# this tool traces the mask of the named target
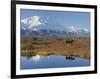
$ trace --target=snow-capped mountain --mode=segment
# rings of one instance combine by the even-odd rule
[[[67,32],[77,33],[81,32],[88,33],[89,32],[88,29],[84,28],[79,28],[75,26],[72,26],[67,28]]]
[[[84,28],[80,28],[76,26],[71,26],[67,28],[67,33],[71,36],[89,36],[89,32],[88,29]]]
[[[48,29],[45,29],[33,28],[22,27],[21,30],[21,35],[24,36],[50,36],[63,37],[88,37],[90,35],[89,31],[85,28],[79,28],[75,26],[70,26],[72,27],[68,27],[65,31],[60,31]]]
[[[83,37],[84,36],[85,37],[90,35],[89,31],[88,30],[88,29],[80,27],[75,26],[71,26],[66,28],[61,24],[57,22],[52,22],[54,21],[50,20],[43,19],[43,17],[35,15],[35,16],[30,17],[21,19],[20,24],[21,22],[21,36],[52,36],[56,37],[54,36],[61,37]]]
[[[80,29],[75,26],[72,26],[67,28],[67,32],[77,33],[79,30]]]

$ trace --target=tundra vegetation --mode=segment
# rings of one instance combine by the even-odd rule
[[[21,39],[21,56],[29,56],[29,57],[37,55],[37,54],[42,56],[57,55],[72,56],[77,57],[90,59],[90,38],[88,37],[78,37],[74,39],[70,38],[58,38],[50,37],[52,38],[44,37],[24,37],[22,38]]]

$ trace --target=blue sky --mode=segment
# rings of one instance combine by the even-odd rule
[[[88,12],[77,12],[63,11],[51,11],[47,10],[49,11],[45,10],[41,10],[27,9],[21,9],[20,11],[21,15],[21,17],[20,15],[21,20],[27,18],[29,18],[35,16],[39,16],[41,20],[42,19],[44,22],[45,20],[45,24],[41,24],[40,23],[39,28],[44,29],[42,28],[51,29],[61,30],[62,29],[63,30],[67,28],[68,27],[72,26],[76,26],[80,28],[85,28],[89,30],[90,30],[90,13]]]

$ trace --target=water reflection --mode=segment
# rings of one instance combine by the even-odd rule
[[[75,56],[74,56],[70,55],[72,56],[67,56],[65,57],[67,61],[68,60],[75,60]]]
[[[40,60],[40,55],[35,55],[37,56],[32,56],[32,58],[35,62],[36,61]]]
[[[25,57],[27,56],[22,56],[21,59],[21,69],[35,69],[39,68],[37,69],[42,68],[51,68],[66,67],[74,67],[89,66],[90,65],[90,61],[87,59],[71,57],[58,55],[53,55],[45,56],[35,55],[37,56],[33,56],[30,58]]]

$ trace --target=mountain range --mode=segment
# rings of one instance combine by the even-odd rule
[[[73,26],[69,27],[62,31],[63,30],[59,31],[54,29],[55,30],[51,29],[42,29],[31,27],[33,28],[28,28],[27,26],[23,26],[22,28],[21,26],[21,35],[22,37],[35,36],[45,36],[58,37],[89,37],[90,36],[90,32],[85,28],[79,28],[75,26]]]

